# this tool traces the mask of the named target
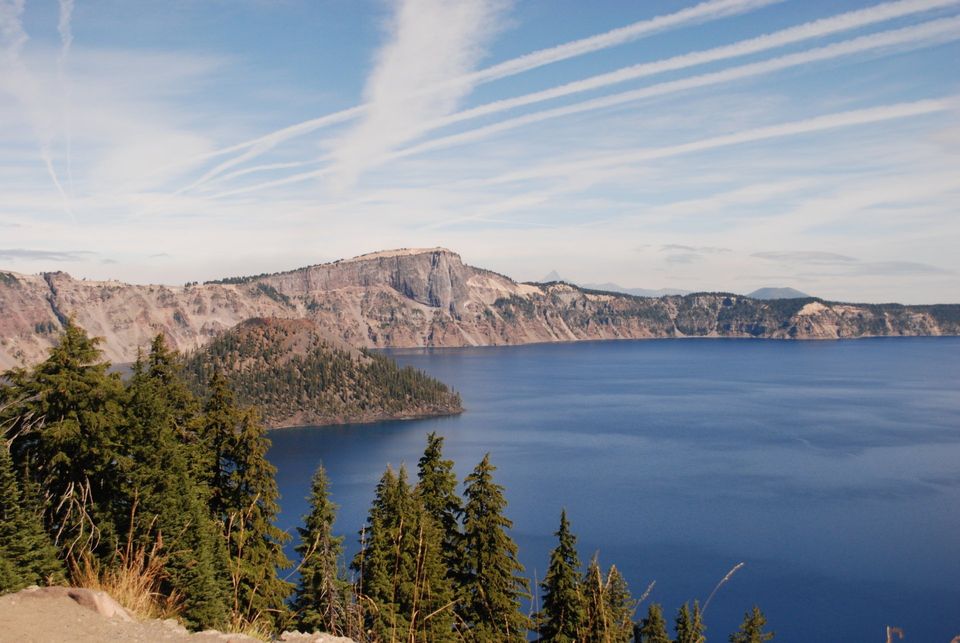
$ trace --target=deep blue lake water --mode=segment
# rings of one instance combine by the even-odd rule
[[[307,509],[305,499],[314,467],[322,460],[331,478],[333,499],[341,506],[337,525],[352,555],[378,479],[387,463],[407,465],[413,475],[428,431],[440,432],[461,479],[490,451],[498,483],[505,484],[513,533],[529,576],[542,579],[562,506],[567,508],[584,562],[598,549],[603,566],[616,563],[638,596],[652,580],[657,582],[649,600],[662,603],[671,620],[682,601],[705,597],[736,562],[746,563],[717,593],[705,615],[709,641],[725,641],[754,602],[762,607],[780,642],[883,642],[886,624],[904,628],[907,642],[946,643],[960,632],[960,338],[887,338],[824,342],[745,340],[650,340],[390,352],[401,363],[415,365],[458,389],[468,411],[457,417],[329,428],[303,428],[273,432],[270,458],[277,467],[282,500],[280,526],[292,532]]]

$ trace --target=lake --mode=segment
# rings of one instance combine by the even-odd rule
[[[282,509],[280,526],[293,532],[305,512],[310,476],[321,459],[329,472],[333,499],[341,506],[336,527],[352,555],[377,482],[386,465],[406,463],[413,476],[428,431],[445,435],[445,455],[455,460],[460,480],[490,451],[497,481],[506,486],[507,510],[528,576],[543,579],[561,508],[567,509],[584,563],[598,550],[602,565],[617,564],[637,597],[656,580],[649,600],[662,603],[670,623],[683,600],[706,599],[717,583],[738,562],[746,563],[717,593],[705,615],[708,641],[725,641],[754,603],[761,605],[779,641],[883,642],[886,624],[904,628],[907,641],[945,643],[960,632],[960,338],[880,338],[818,342],[718,339],[682,339],[389,351],[399,362],[420,368],[461,391],[467,412],[456,417],[327,428],[301,428],[273,432],[270,458],[277,467]]]

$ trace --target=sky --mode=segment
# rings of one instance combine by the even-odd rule
[[[524,280],[537,280],[554,270],[573,283],[614,282],[625,287],[747,292],[762,286],[790,286],[833,301],[921,303],[960,301],[960,0],[823,1],[819,0],[173,0],[151,3],[116,0],[0,0],[0,269],[26,273],[63,269],[77,277],[166,284],[284,270],[390,248],[443,246],[458,252],[466,262]]]

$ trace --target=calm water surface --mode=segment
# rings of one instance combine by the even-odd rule
[[[747,563],[717,594],[706,613],[708,640],[725,641],[754,602],[762,606],[779,641],[883,642],[885,624],[903,627],[908,642],[947,642],[960,632],[960,338],[889,338],[830,342],[791,342],[752,340],[673,340],[598,342],[494,348],[394,351],[390,354],[449,383],[462,393],[467,412],[459,417],[331,428],[291,429],[272,433],[271,459],[277,467],[282,500],[281,527],[293,531],[308,508],[305,501],[313,468],[322,460],[331,477],[333,499],[341,506],[337,526],[352,554],[377,481],[387,463],[415,468],[429,430],[442,434],[461,480],[488,451],[506,491],[521,559],[531,577],[543,578],[562,506],[568,510],[584,561],[599,549],[602,564],[616,563],[637,595],[655,579],[651,600],[663,603],[670,616],[685,599],[705,599],[719,579],[738,561]]]

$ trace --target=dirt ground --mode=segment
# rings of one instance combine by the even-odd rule
[[[131,617],[104,594],[103,601],[89,595],[79,596],[77,592],[68,588],[33,588],[0,597],[0,642],[5,643],[99,643],[114,641],[153,643],[158,642],[211,643],[257,643],[257,639],[241,635],[213,632],[190,633],[175,620],[157,620],[139,621]],[[299,635],[281,637],[282,640],[300,643],[342,643],[350,641],[323,634]],[[70,592],[77,597],[71,599]]]

